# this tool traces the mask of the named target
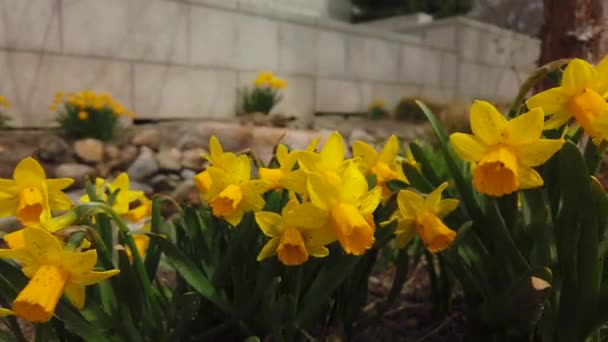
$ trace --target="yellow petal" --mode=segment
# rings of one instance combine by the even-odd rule
[[[359,165],[361,168],[362,172],[367,173],[371,167],[376,161],[378,157],[378,153],[373,147],[366,143],[362,141],[355,141],[352,147],[353,153],[353,157],[357,158],[361,158],[359,161]]]
[[[539,187],[543,185],[544,183],[542,178],[533,168],[529,167],[521,167],[518,173],[520,186],[521,189],[527,189]]]
[[[42,264],[58,264],[61,260],[63,253],[63,247],[59,239],[46,230],[37,228],[27,227],[23,229],[25,249],[28,253],[35,257]]]
[[[65,295],[68,299],[76,308],[81,309],[84,307],[86,295],[85,294],[85,288],[81,285],[72,283],[68,283],[65,289]]]
[[[544,117],[543,110],[537,107],[532,109],[528,112],[518,116],[507,123],[503,132],[504,141],[508,144],[513,146],[524,145],[532,143],[538,140],[542,134],[544,126]]]
[[[337,237],[327,224],[319,229],[304,229],[300,231],[304,239],[306,245],[309,251],[322,246],[325,246],[337,240]]]
[[[0,308],[0,317],[5,317],[15,315],[15,313],[11,310],[4,308]]]
[[[443,191],[448,187],[448,184],[449,183],[445,182],[441,184],[435,189],[425,198],[424,207],[425,210],[430,210],[435,213],[439,210],[439,208],[442,196]]]
[[[216,163],[222,159],[223,151],[223,149],[219,141],[215,135],[211,135],[209,142],[210,148],[210,156],[209,161],[213,163]]]
[[[565,110],[565,107],[571,95],[564,88],[560,87],[555,87],[539,93],[531,97],[526,101],[526,105],[529,109],[533,109],[539,106],[543,110],[545,115],[550,115]]]
[[[309,254],[314,257],[321,258],[325,257],[329,255],[329,251],[326,247],[322,246],[317,246],[315,247],[311,247],[309,250]]]
[[[366,250],[370,249],[375,241],[374,234],[374,228],[353,205],[341,203],[332,209],[330,213],[330,224],[333,231],[337,237],[342,247],[346,253],[356,255],[363,255]]]
[[[399,148],[399,143],[398,139],[395,135],[391,135],[384,146],[379,155],[378,160],[387,163],[392,163],[397,156]]]
[[[105,280],[118,274],[119,270],[114,269],[114,270],[105,271],[101,272],[95,271],[89,272],[85,274],[72,275],[71,282],[77,283],[85,286],[95,284]]]
[[[38,162],[34,159],[30,157],[27,157],[20,162],[16,167],[13,174],[13,177],[16,182],[23,186],[39,186],[39,184],[46,180],[46,175],[44,170]]]
[[[289,152],[286,146],[282,144],[278,144],[276,147],[276,151],[275,155],[278,162],[281,167],[285,164],[287,163],[288,155],[289,157]]]
[[[557,152],[560,150],[564,142],[562,139],[541,139],[534,143],[523,147],[518,150],[518,155],[519,163],[523,166],[537,166],[543,164]]]
[[[555,129],[559,128],[568,122],[571,117],[572,119],[572,115],[569,111],[565,110],[562,110],[557,112],[553,115],[546,121],[544,126],[544,130],[548,130]]]
[[[64,190],[74,183],[74,180],[70,178],[59,178],[57,179],[47,179],[45,182],[50,193],[51,192]]]
[[[506,118],[490,103],[483,101],[476,100],[471,107],[470,114],[470,120],[472,132],[484,143],[487,145],[493,145],[497,143],[501,140],[501,134],[507,122]]]
[[[51,192],[49,189],[48,197],[49,205],[52,210],[66,210],[70,209],[73,205],[70,198],[64,193],[60,191],[55,191]]]
[[[68,272],[57,266],[45,265],[39,268],[23,290],[19,294],[15,299],[13,303],[13,310],[19,317],[32,322],[45,322],[49,321],[53,314],[56,306],[63,293],[69,277]]]
[[[317,172],[322,170],[317,170],[320,163],[321,158],[319,154],[312,152],[308,151],[304,151],[298,154],[298,163],[302,169],[308,172]]]
[[[454,133],[450,135],[450,142],[454,150],[458,155],[462,159],[466,161],[473,162],[479,161],[482,157],[486,147],[476,136],[468,134],[460,133]]]
[[[327,221],[328,215],[327,211],[317,208],[312,202],[307,202],[295,206],[290,210],[284,213],[285,225],[308,229],[315,229],[323,227]]]
[[[596,83],[593,88],[597,92],[605,98],[608,94],[608,54],[599,62],[595,68],[596,74]]]
[[[355,203],[358,199],[368,191],[368,184],[364,176],[358,168],[354,163],[350,163],[347,167],[342,176],[343,180],[342,179],[343,184],[341,188],[340,195],[340,200],[346,202],[351,203]]]
[[[17,210],[18,202],[18,198],[20,190],[19,185],[15,181],[7,179],[0,179],[0,217],[6,217],[15,215]]]
[[[339,168],[344,159],[345,155],[345,148],[342,137],[338,132],[334,131],[327,140],[320,153],[321,161],[323,165],[331,170],[335,170]]]
[[[273,237],[279,237],[282,233],[284,228],[282,224],[283,218],[276,213],[270,212],[266,212],[262,211],[255,214],[255,220],[259,227],[266,236]]]
[[[375,211],[379,204],[382,196],[382,188],[377,186],[365,194],[360,198],[358,203],[360,212],[364,214],[371,214]]]
[[[92,249],[84,252],[80,252],[64,251],[62,261],[61,259],[61,263],[62,267],[72,273],[86,273],[92,270],[95,266],[97,262],[97,254],[96,250]]]
[[[436,213],[436,215],[440,218],[442,218],[457,208],[459,204],[459,200],[455,199],[444,199],[446,200],[442,200],[439,204],[439,209]]]
[[[568,93],[576,93],[582,91],[584,88],[592,86],[596,73],[593,66],[587,62],[578,58],[574,58],[565,69],[562,80],[561,85]]]
[[[236,227],[242,220],[245,211],[242,208],[238,208],[240,209],[237,209],[223,218],[233,226]]]
[[[281,169],[259,168],[258,173],[260,180],[266,181],[271,184],[271,189],[276,189],[280,188],[280,181],[284,174],[283,170]]]
[[[276,255],[278,246],[280,241],[281,240],[277,237],[273,237],[275,238],[270,239],[263,247],[255,260],[260,261],[269,257]]]
[[[435,253],[444,250],[450,246],[455,238],[456,232],[450,229],[435,215],[425,211],[417,220],[418,223],[416,229],[425,246],[430,252]]]
[[[19,249],[24,247],[25,245],[24,238],[23,229],[20,229],[13,232],[4,235],[3,238],[4,240],[7,244],[10,249]]]
[[[307,189],[313,204],[319,208],[328,211],[335,206],[336,206],[339,201],[340,187],[341,185],[338,176],[333,177],[326,175],[325,177],[318,173],[312,173],[308,176],[307,185]]]
[[[298,169],[283,176],[279,182],[280,185],[286,189],[292,192],[297,193],[301,195],[307,194],[307,174],[303,169]]]
[[[401,216],[406,219],[409,218],[411,219],[416,216],[418,212],[422,210],[424,203],[423,197],[416,193],[410,190],[401,190],[398,195],[397,202],[398,200],[398,205]]]
[[[398,249],[404,248],[412,239],[416,235],[416,231],[412,222],[410,220],[409,222],[405,221],[400,221],[395,231],[395,244]]]
[[[235,159],[234,163],[230,163],[233,165],[226,164],[226,171],[231,182],[237,183],[241,183],[249,181],[251,177],[251,162],[249,158],[245,155],[240,155]]]

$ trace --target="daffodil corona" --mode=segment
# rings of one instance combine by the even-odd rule
[[[23,273],[31,280],[13,302],[13,310],[19,317],[34,322],[45,322],[49,321],[60,298],[64,294],[76,308],[83,308],[85,301],[85,293],[84,286],[97,283],[118,274],[119,270],[113,270],[98,272],[93,270],[97,262],[97,250],[89,250],[82,252],[64,250],[61,241],[46,230],[28,227],[24,229],[24,246],[17,249],[0,249],[0,258],[10,258],[18,260],[21,264]]]
[[[543,178],[532,168],[544,163],[562,147],[564,141],[560,139],[541,139],[544,121],[543,111],[538,107],[509,121],[493,107],[490,103],[482,101],[475,101],[471,108],[470,115],[470,121],[473,135],[460,133],[455,133],[450,136],[450,141],[454,149],[460,158],[473,163],[473,183],[478,192],[493,196],[502,196],[513,192],[519,189],[535,188],[543,185]]]

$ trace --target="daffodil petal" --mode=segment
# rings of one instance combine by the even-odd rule
[[[15,314],[12,310],[4,308],[0,308],[0,317],[5,317],[15,315]]]
[[[533,109],[539,106],[543,110],[545,115],[550,115],[562,111],[566,110],[566,105],[570,97],[570,95],[564,88],[560,87],[554,87],[534,95],[526,101],[526,105],[529,109]]]
[[[219,141],[215,135],[211,135],[209,142],[210,148],[210,156],[209,161],[213,163],[217,163],[222,157],[223,153],[223,149]]]
[[[310,255],[314,257],[321,258],[325,257],[329,255],[329,251],[326,247],[322,246],[314,246],[316,247],[311,247],[308,251]]]
[[[60,191],[55,191],[51,193],[49,190],[48,197],[50,209],[55,210],[67,210],[71,208],[73,204],[72,203],[70,198],[64,193]]]
[[[362,141],[355,141],[352,146],[353,157],[360,158],[359,165],[363,173],[367,173],[372,166],[376,161],[378,157],[378,153],[373,147],[366,143]]]
[[[242,220],[245,211],[241,208],[238,208],[223,218],[233,226],[236,227]]]
[[[287,211],[284,215],[285,224],[291,226],[308,229],[317,229],[326,226],[328,215],[327,211],[320,209],[310,202],[306,202],[298,205],[288,212]]]
[[[540,165],[544,163],[560,149],[565,141],[561,139],[541,139],[536,142],[525,146],[519,149],[518,154],[518,160],[521,165],[531,167]]]
[[[375,187],[360,198],[359,203],[359,209],[362,214],[371,214],[375,211],[379,204],[382,196],[382,187]]]
[[[416,193],[410,190],[401,190],[398,195],[398,205],[400,213],[403,218],[410,218],[415,217],[416,213],[421,210],[424,205],[424,201],[423,197]]]
[[[493,145],[497,143],[501,140],[501,134],[507,122],[506,118],[491,104],[485,101],[476,100],[471,107],[470,112],[470,117],[471,129],[475,136],[477,136],[481,141],[487,145]]]
[[[429,209],[430,210],[435,213],[439,210],[439,206],[441,201],[443,191],[447,188],[448,184],[447,182],[444,182],[440,185],[429,194],[425,199],[424,203],[424,207]]]
[[[539,139],[542,134],[544,126],[544,117],[543,110],[538,107],[532,109],[528,112],[518,116],[515,118],[507,122],[504,132],[505,138],[508,144],[515,146],[529,144],[534,142]]]
[[[538,173],[537,171],[530,167],[522,167],[518,170],[519,188],[522,189],[527,189],[539,187],[544,184],[542,177]]]
[[[443,199],[439,204],[439,209],[436,213],[436,215],[440,218],[442,218],[457,208],[459,204],[459,200],[455,199]]]
[[[336,205],[339,200],[340,184],[333,184],[330,179],[324,177],[318,173],[312,173],[308,175],[307,185],[307,189],[313,204],[319,208],[328,211]]]
[[[380,152],[378,159],[386,163],[392,163],[397,156],[399,148],[399,143],[398,139],[395,135],[391,135],[388,139],[383,148]]]
[[[333,132],[329,137],[325,143],[320,153],[321,160],[323,164],[332,170],[334,170],[338,168],[344,159],[345,155],[345,148],[342,137],[338,132]]]
[[[28,157],[19,162],[14,171],[13,176],[14,180],[18,183],[23,186],[37,186],[46,180],[46,175],[44,170],[40,164],[34,159],[30,157]]]
[[[94,249],[92,250],[88,250],[84,252],[76,252],[64,251],[64,256],[61,261],[63,267],[71,272],[78,273],[84,273],[88,272],[94,268],[97,262],[97,253]]]
[[[572,116],[568,111],[564,110],[557,112],[553,115],[545,122],[544,126],[544,130],[556,129],[559,128],[567,123]]]
[[[277,254],[277,249],[279,245],[281,239],[277,237],[273,237],[275,238],[270,239],[262,248],[257,257],[257,261],[261,261],[269,257],[271,257]]]
[[[73,274],[70,279],[71,282],[77,283],[85,286],[95,284],[105,280],[118,274],[120,270],[114,269],[115,270],[101,271],[102,272],[97,271],[93,271],[83,274]]]
[[[596,74],[596,84],[592,89],[599,93],[602,97],[606,98],[608,94],[608,56],[605,56],[597,65],[595,68]]]
[[[454,150],[458,155],[462,159],[466,161],[472,162],[479,161],[483,156],[483,154],[486,149],[486,147],[476,136],[468,134],[462,133],[454,133],[450,135],[450,142]]]
[[[591,86],[596,74],[593,66],[587,62],[578,58],[576,58],[569,62],[568,66],[565,68],[562,80],[561,85],[568,93],[576,93],[581,91],[585,88]]]
[[[300,194],[307,194],[307,175],[305,171],[301,169],[299,169],[285,175],[279,180],[279,184],[286,189],[292,192]]]
[[[63,251],[63,247],[59,239],[44,229],[28,227],[23,229],[25,249],[26,248],[29,254],[35,255],[37,260],[44,264],[56,264],[60,262]]]
[[[255,220],[259,227],[266,236],[273,237],[279,237],[281,234],[284,228],[282,224],[283,218],[276,213],[270,212],[266,212],[262,211],[255,214]]]
[[[85,290],[83,286],[78,284],[73,283],[69,282],[66,286],[64,294],[68,299],[76,308],[81,309],[84,307],[86,295],[85,294]]]
[[[413,224],[406,222],[400,222],[395,231],[395,246],[399,249],[404,248],[412,240],[416,233]]]
[[[74,183],[74,180],[69,178],[60,178],[56,179],[47,179],[45,182],[47,185],[49,192],[54,191],[58,191],[66,189],[68,187]]]
[[[364,176],[358,168],[354,163],[349,163],[351,164],[347,167],[342,176],[343,180],[343,185],[340,192],[340,197],[342,201],[346,201],[350,203],[356,202],[361,196],[367,192],[369,187],[367,182]]]

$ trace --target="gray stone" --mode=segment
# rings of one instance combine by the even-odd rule
[[[55,177],[60,178],[71,178],[75,180],[74,186],[83,186],[85,177],[87,176],[91,178],[95,177],[97,173],[95,168],[88,165],[76,163],[65,163],[57,166],[54,171]]]
[[[137,157],[139,152],[138,148],[132,145],[127,145],[127,146],[123,148],[120,152],[119,161],[121,165],[128,165],[132,163]]]
[[[0,231],[5,232],[10,232],[20,228],[21,227],[21,223],[14,217],[3,217],[1,218],[0,219]]]
[[[148,183],[157,191],[162,191],[162,192],[171,190],[176,188],[178,182],[172,179],[167,175],[163,174],[158,174],[149,179]]]
[[[195,171],[188,169],[183,169],[180,173],[181,178],[185,180],[189,180],[194,178],[195,177],[197,173]]]
[[[55,135],[44,138],[39,145],[37,155],[41,160],[46,161],[52,162],[56,161],[65,160],[69,158],[71,154],[70,151],[70,145],[62,138]]]
[[[359,128],[353,128],[350,135],[348,139],[349,143],[349,145],[351,145],[356,141],[362,141],[370,144],[374,144],[376,140],[374,136],[366,131],[366,130]]]
[[[142,191],[146,194],[151,195],[149,194],[153,194],[154,190],[149,184],[148,186],[148,184],[130,180],[130,190],[135,191]]]
[[[110,144],[106,144],[104,152],[106,159],[110,161],[119,160],[121,152],[121,151],[117,146]]]
[[[172,149],[160,152],[156,154],[156,159],[158,163],[161,170],[170,171],[179,171],[181,168],[181,164],[182,152],[176,148],[172,148]]]
[[[155,158],[154,154],[152,150],[146,147],[142,147],[139,155],[126,171],[129,175],[130,179],[137,181],[142,181],[148,178],[153,175],[159,171],[159,167],[158,163]]]
[[[159,130],[154,128],[146,128],[135,134],[131,141],[132,144],[136,146],[146,146],[153,149],[157,150],[160,146],[161,139],[161,135]]]
[[[103,161],[104,151],[104,143],[96,139],[89,138],[85,139],[77,140],[74,144],[74,151],[77,157],[81,160],[88,163],[97,163]]]

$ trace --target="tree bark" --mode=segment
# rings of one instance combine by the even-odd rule
[[[608,40],[605,33],[608,16],[608,3],[604,4],[605,0],[544,0],[544,23],[541,33],[542,44],[539,65],[558,59],[578,57],[594,63],[598,62],[606,53]]]

